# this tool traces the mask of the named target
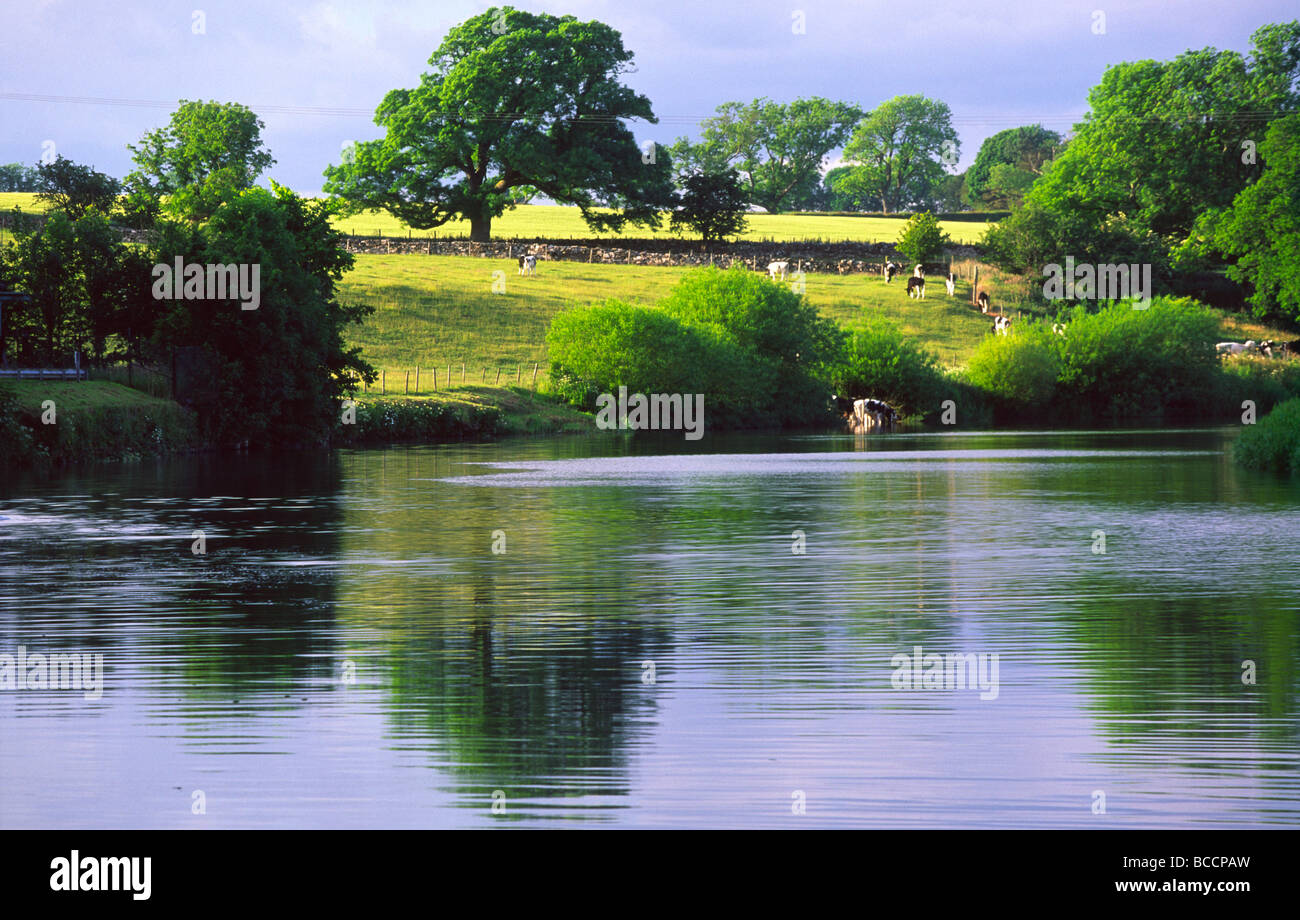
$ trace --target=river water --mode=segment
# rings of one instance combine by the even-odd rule
[[[705,439],[576,438],[280,456],[205,456],[7,480],[0,487],[0,687],[6,655],[102,654],[101,689],[0,689],[0,826],[65,828],[604,826],[1088,827],[1293,826],[1300,824],[1300,483],[1239,470],[1228,456],[1232,430],[709,437]],[[968,672],[941,670],[950,655],[984,668]]]

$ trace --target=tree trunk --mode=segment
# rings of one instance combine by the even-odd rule
[[[490,241],[491,217],[486,214],[470,215],[471,231],[471,241],[476,242],[486,242]]]

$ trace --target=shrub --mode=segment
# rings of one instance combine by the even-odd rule
[[[754,417],[770,405],[775,386],[768,369],[733,343],[720,340],[711,330],[690,327],[661,309],[608,300],[603,303],[562,311],[553,318],[547,339],[551,363],[551,390],[559,397],[587,411],[594,411],[599,393],[616,393],[620,385],[634,393],[704,393],[710,425],[739,426],[771,423]]]
[[[985,338],[977,348],[967,368],[967,377],[971,383],[995,395],[1004,410],[1016,412],[1035,412],[1044,408],[1055,398],[1057,385],[1062,369],[1061,340],[1043,324],[1027,323],[1008,336],[991,335]]]
[[[1233,452],[1236,461],[1247,468],[1300,474],[1300,397],[1278,405],[1256,425],[1246,427],[1234,445]]]
[[[840,359],[830,371],[830,381],[836,394],[852,399],[875,398],[884,400],[905,415],[923,415],[937,410],[945,389],[945,383],[934,356],[922,348],[916,341],[905,336],[897,325],[882,317],[869,315],[848,332]]]
[[[492,406],[459,405],[424,400],[381,398],[357,399],[355,424],[336,423],[334,431],[335,440],[341,443],[379,443],[403,441],[432,441],[489,438],[502,432],[503,422],[500,410]]]
[[[23,421],[18,398],[9,387],[0,387],[0,469],[25,465],[34,460],[36,446],[31,430]]]
[[[951,238],[940,228],[938,219],[928,211],[915,214],[908,220],[901,232],[895,247],[907,262],[923,264],[933,260],[942,254],[944,247],[951,244]]]
[[[1218,316],[1192,299],[1154,298],[1146,310],[1135,309],[1131,303],[1113,303],[1090,315],[1082,305],[1070,312],[1067,333],[1060,344],[1062,365],[1058,379],[1061,410],[1078,418],[1109,419],[1158,416],[1168,412],[1203,412],[1215,395],[1219,367],[1215,346],[1220,324]]]
[[[1217,414],[1223,417],[1231,417],[1242,413],[1242,403],[1247,400],[1254,402],[1257,412],[1265,412],[1282,402],[1300,395],[1300,361],[1261,357],[1241,356],[1224,362],[1218,382],[1218,394],[1215,400]]]
[[[739,267],[724,271],[714,267],[688,273],[657,309],[611,301],[561,312],[553,319],[548,335],[553,390],[571,403],[591,411],[597,395],[626,385],[631,393],[704,393],[710,424],[719,427],[761,427],[809,424],[825,420],[828,389],[823,377],[839,346],[840,330],[788,287]]]

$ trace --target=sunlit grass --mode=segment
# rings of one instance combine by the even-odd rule
[[[904,218],[857,217],[809,215],[754,214],[749,216],[747,231],[736,238],[741,240],[894,242],[902,228]],[[565,239],[676,238],[665,227],[655,232],[642,227],[630,227],[620,234],[591,232],[577,208],[552,205],[521,205],[492,222],[493,239]],[[372,211],[334,220],[335,227],[349,234],[395,237],[468,237],[470,230],[468,222],[455,221],[433,230],[412,230],[386,211]],[[947,221],[940,224],[956,243],[976,243],[989,224],[983,222]],[[44,205],[36,200],[34,193],[0,193],[0,211],[19,208],[30,213],[44,210]]]
[[[387,392],[403,392],[406,371],[421,366],[421,390],[432,384],[432,371],[437,368],[440,387],[445,384],[450,363],[453,382],[482,383],[494,384],[498,367],[502,372],[501,384],[514,381],[521,366],[523,383],[529,384],[534,362],[546,373],[545,337],[552,316],[564,307],[615,298],[649,306],[657,303],[690,268],[541,262],[536,276],[520,277],[513,261],[462,257],[414,255],[358,255],[355,269],[345,276],[339,293],[343,302],[371,304],[377,311],[360,327],[351,327],[346,335],[376,367],[388,369]],[[931,278],[925,301],[910,300],[900,280],[887,285],[878,276],[808,274],[805,294],[825,315],[847,324],[870,312],[883,314],[926,343],[946,366],[963,365],[990,325],[969,303],[969,284],[959,281],[955,298],[947,297],[941,279]],[[493,280],[504,282],[504,293],[493,293]]]

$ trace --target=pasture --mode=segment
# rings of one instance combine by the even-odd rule
[[[349,345],[359,345],[374,366],[389,369],[389,393],[393,392],[393,372],[422,367],[422,390],[432,367],[440,367],[439,380],[444,381],[448,363],[454,366],[453,380],[459,382],[464,361],[468,383],[482,382],[485,366],[491,383],[499,366],[506,375],[525,365],[525,382],[534,362],[546,367],[545,336],[552,316],[565,307],[613,298],[651,306],[667,294],[688,268],[590,264],[577,262],[539,262],[537,276],[520,277],[516,261],[453,256],[361,255],[340,285],[340,301],[370,304],[377,311],[361,326],[348,330]],[[900,278],[887,285],[878,276],[808,274],[805,295],[824,314],[846,325],[870,311],[887,316],[927,345],[947,367],[962,367],[990,325],[969,303],[969,283],[959,281],[954,299],[947,296],[941,279],[931,277],[925,301],[910,300]],[[493,293],[494,272],[503,272],[504,293]]]
[[[774,240],[791,242],[812,241],[895,242],[905,218],[836,216],[761,213],[749,215],[747,230],[734,239],[749,241]],[[492,232],[493,239],[618,239],[673,238],[677,236],[665,228],[655,231],[632,226],[621,234],[592,232],[583,221],[577,208],[552,205],[521,205],[493,221]],[[436,236],[440,238],[469,237],[469,224],[461,221],[449,223],[434,230],[413,230],[386,211],[370,211],[332,221],[335,227],[348,234],[422,238]],[[990,224],[983,222],[951,221],[940,224],[956,243],[976,243]],[[29,213],[45,210],[33,193],[12,193],[0,193],[0,212],[21,209]]]
[[[421,367],[420,390],[428,390],[436,367],[440,388],[446,384],[449,363],[454,384],[470,384],[495,384],[500,369],[502,385],[520,380],[527,387],[534,362],[540,366],[539,382],[545,377],[547,360],[545,340],[551,317],[563,308],[612,298],[651,306],[667,294],[689,268],[541,261],[536,276],[520,277],[514,260],[453,256],[360,254],[338,287],[340,301],[373,305],[376,313],[346,332],[349,345],[358,346],[376,369],[387,369],[387,393],[402,393],[406,371]],[[958,279],[954,298],[947,297],[941,277],[929,276],[925,300],[909,300],[902,278],[887,285],[879,276],[807,274],[804,295],[824,314],[845,326],[869,313],[885,316],[923,343],[948,370],[963,368],[982,339],[989,334],[990,321],[970,305],[970,282]],[[1044,308],[1020,301],[1028,282],[991,273],[989,285],[997,308],[1027,316],[1045,316]],[[1243,316],[1224,316],[1224,338],[1293,338],[1283,331]],[[493,293],[493,281],[504,282],[504,292]]]

